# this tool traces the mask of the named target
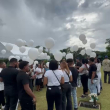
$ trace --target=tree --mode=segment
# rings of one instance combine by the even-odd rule
[[[107,38],[105,44],[108,44],[106,48],[106,51],[109,58],[110,58],[110,37],[108,40]]]

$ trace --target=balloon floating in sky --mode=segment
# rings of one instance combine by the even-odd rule
[[[87,55],[91,55],[91,51],[92,53],[91,49],[86,49],[86,53]]]
[[[94,52],[92,52],[90,56],[91,57],[95,58],[96,57],[96,53]]]
[[[55,60],[57,61],[61,61],[62,59],[62,53],[60,52],[56,52],[54,55]]]
[[[85,53],[85,50],[81,50],[80,54],[83,55],[85,55],[86,51]]]
[[[87,44],[87,40],[86,39],[83,41],[82,42],[84,45]]]
[[[66,59],[73,59],[73,54],[69,53],[66,55]]]
[[[91,43],[90,46],[92,49],[95,49],[96,45],[95,43]]]
[[[23,46],[19,48],[20,52],[23,53],[27,50],[26,49],[25,46]]]
[[[19,47],[23,46],[24,43],[22,39],[18,39],[16,43],[17,46]]]
[[[6,46],[5,46],[8,51],[11,51],[13,49],[13,45],[11,43],[7,43]]]
[[[74,51],[78,51],[78,46],[76,45],[74,45],[73,48]]]
[[[39,54],[38,49],[34,48],[31,48],[28,52],[28,57],[29,55],[30,59],[34,60],[37,59],[37,58]]]
[[[6,54],[6,50],[2,50],[1,52],[3,55]]]
[[[49,49],[50,49],[54,46],[55,42],[53,38],[50,37],[46,39],[45,44],[46,48]]]
[[[43,47],[39,47],[39,50],[38,48],[39,53],[42,53],[43,51]]]
[[[29,46],[32,47],[34,45],[34,41],[32,40],[29,41]]]
[[[80,40],[83,41],[87,38],[86,37],[84,34],[81,34],[79,37]]]

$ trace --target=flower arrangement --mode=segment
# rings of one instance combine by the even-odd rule
[[[97,94],[96,93],[92,93],[88,96],[91,96],[89,97],[93,99],[93,104],[94,102],[93,107],[97,107],[96,101],[98,100]]]

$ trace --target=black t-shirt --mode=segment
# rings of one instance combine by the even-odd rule
[[[29,81],[30,83],[30,79],[29,74],[28,76],[25,72],[21,71],[20,71],[17,76],[17,81],[18,93],[19,99],[25,98],[26,99],[32,99],[26,92],[24,89],[24,85],[29,84],[30,87]]]
[[[69,67],[69,68],[72,73],[73,81],[71,83],[73,87],[77,87],[77,83],[78,73],[77,69],[73,67]]]
[[[17,89],[17,83],[16,78],[19,71],[15,68],[11,66],[8,67],[2,70],[0,76],[3,80],[4,84],[4,88],[6,88],[4,90],[6,95],[13,96],[13,95],[17,95],[18,94]]]
[[[76,65],[76,66],[80,66],[76,69],[80,69],[78,68],[82,66],[81,62],[77,62]]]
[[[90,65],[89,70],[89,79],[93,78],[92,77],[92,73],[97,71],[97,68],[95,64],[91,64],[93,65]],[[97,78],[97,75],[95,75],[95,78]]]

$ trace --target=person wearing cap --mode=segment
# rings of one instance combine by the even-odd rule
[[[104,83],[107,83],[107,74],[108,76],[108,82],[110,85],[110,59],[109,61],[108,56],[105,56],[105,58],[102,63],[104,74]]]

